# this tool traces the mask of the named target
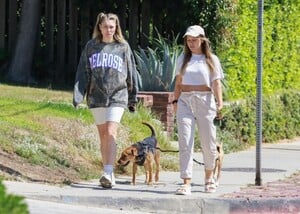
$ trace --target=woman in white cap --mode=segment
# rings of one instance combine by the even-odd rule
[[[183,180],[183,184],[176,190],[176,194],[185,195],[191,194],[191,185],[192,175],[195,126],[197,124],[199,132],[199,137],[201,145],[205,170],[205,176],[204,180],[205,188],[205,192],[211,193],[216,191],[216,184],[213,177],[213,171],[218,153],[216,148],[216,128],[213,121],[216,116],[217,112],[221,110],[223,106],[221,78],[223,78],[223,71],[218,57],[211,52],[208,38],[205,37],[205,33],[202,27],[198,25],[194,25],[187,28],[186,32],[183,37],[184,39],[184,53],[178,57],[176,69],[176,79],[174,93],[175,98],[173,102],[176,113],[176,119],[178,128],[179,148],[180,176]]]

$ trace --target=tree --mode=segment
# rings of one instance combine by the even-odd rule
[[[36,42],[37,35],[39,27],[40,16],[41,4],[41,0],[24,0],[22,9],[21,14],[20,26],[15,48],[12,58],[8,68],[8,72],[6,78],[10,81],[20,83],[30,83],[33,79],[31,75],[32,71],[33,60]]]

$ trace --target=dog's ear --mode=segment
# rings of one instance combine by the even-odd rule
[[[131,150],[131,154],[134,156],[138,156],[138,152],[136,148],[132,148]]]

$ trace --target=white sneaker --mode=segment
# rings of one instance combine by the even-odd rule
[[[112,188],[112,186],[115,186],[115,178],[114,173],[109,174],[105,173],[101,176],[101,177],[99,181],[101,186],[104,188]]]
[[[115,186],[116,184],[114,173],[113,172],[111,178],[112,176],[112,186]]]

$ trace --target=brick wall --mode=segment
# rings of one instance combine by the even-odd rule
[[[173,92],[139,92],[138,96],[140,100],[146,102],[147,104],[151,103],[151,96],[152,98],[152,103],[151,110],[158,116],[165,126],[165,131],[167,131],[168,135],[172,135],[174,128],[174,115],[172,102],[174,98]]]

